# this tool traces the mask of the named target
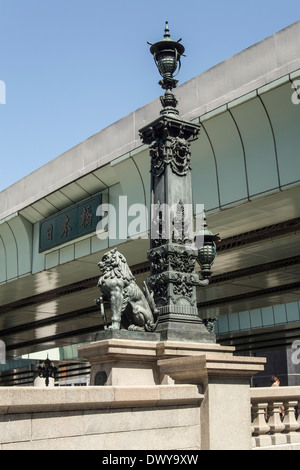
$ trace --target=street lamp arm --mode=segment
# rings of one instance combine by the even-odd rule
[[[208,285],[209,283],[209,279],[202,279],[198,281],[197,285],[201,287],[204,287]]]

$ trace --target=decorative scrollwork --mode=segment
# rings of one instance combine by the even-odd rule
[[[212,333],[214,332],[215,323],[217,320],[217,318],[215,317],[211,317],[213,318],[203,319],[203,323],[208,331]]]
[[[164,172],[166,164],[170,164],[172,171],[179,176],[185,176],[191,168],[190,162],[191,158],[190,143],[184,139],[179,137],[176,137],[171,139],[168,145],[162,139],[157,139],[150,144],[149,149],[151,160],[151,173],[158,178]]]
[[[186,281],[183,281],[179,284],[175,284],[173,290],[174,294],[180,296],[187,297],[191,298],[193,294],[193,286],[188,284]]]
[[[151,270],[153,274],[157,274],[161,273],[165,271],[175,271],[183,273],[193,273],[195,268],[195,261],[196,257],[195,253],[184,250],[177,250],[173,244],[172,246],[172,250],[168,250],[168,245],[165,245],[148,252],[148,257],[151,262]]]
[[[160,139],[156,139],[149,147],[149,152],[151,159],[151,172],[154,176],[159,177],[164,172],[165,166],[168,160],[167,150],[165,146],[163,141]]]
[[[148,282],[149,286],[153,289],[155,302],[157,306],[165,305],[167,303],[168,295],[168,280],[167,276],[163,273],[156,276],[151,276],[148,278]]]
[[[195,265],[195,257],[191,255],[186,251],[179,254],[171,253],[168,254],[171,267],[176,271],[191,273],[194,271]]]
[[[170,160],[170,164],[173,172],[180,176],[186,175],[189,170],[191,170],[190,160],[191,160],[190,144],[184,139],[177,137],[171,141],[170,150],[172,154],[172,159]]]

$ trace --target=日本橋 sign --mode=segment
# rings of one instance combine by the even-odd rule
[[[39,251],[42,252],[58,246],[88,234],[96,230],[96,226],[100,219],[96,214],[97,208],[102,204],[102,194],[94,196],[55,214],[40,222],[40,236]]]

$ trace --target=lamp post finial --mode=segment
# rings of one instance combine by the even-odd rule
[[[170,38],[170,33],[168,25],[168,21],[166,21],[165,24],[165,32],[164,37],[166,38]]]

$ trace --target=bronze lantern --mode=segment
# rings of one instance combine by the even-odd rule
[[[200,266],[203,279],[210,279],[212,272],[211,267],[214,262],[216,255],[216,243],[221,241],[219,234],[214,234],[208,229],[205,216],[204,218],[203,228],[203,242],[202,246],[198,250],[198,255],[197,260]]]
[[[160,74],[163,78],[159,83],[164,89],[169,90],[176,87],[178,81],[174,79],[174,74],[177,75],[180,69],[181,65],[180,59],[183,54],[185,49],[181,43],[180,45],[181,38],[177,42],[171,39],[167,20],[166,23],[164,38],[154,44],[148,43],[151,45],[150,52],[153,54],[155,63],[158,69]],[[177,73],[175,73],[177,69]]]

